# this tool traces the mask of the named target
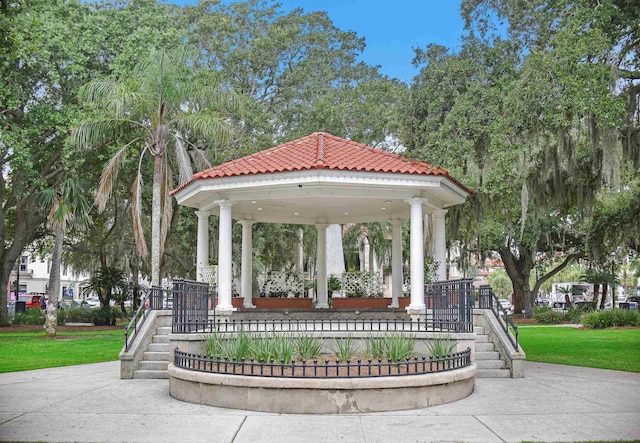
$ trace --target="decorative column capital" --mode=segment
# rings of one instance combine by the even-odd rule
[[[252,226],[255,222],[252,220],[240,220],[239,222],[243,228],[251,228]]]
[[[223,200],[218,200],[214,202],[217,205],[221,208],[229,208],[233,206],[234,202],[230,200],[225,199]]]
[[[398,219],[394,219],[389,221],[392,226],[402,226],[402,225],[404,222],[404,220]]]
[[[444,209],[440,209],[433,211],[433,213],[432,214],[436,217],[443,217],[447,214],[448,210]]]
[[[415,197],[413,198],[407,199],[406,202],[408,203],[412,206],[421,205],[421,206],[428,202],[428,199],[426,198]]]
[[[206,218],[210,215],[210,211],[200,210],[193,211],[199,219],[202,218]]]
[[[327,229],[329,225],[327,224],[317,224],[315,225],[317,229],[321,230],[325,230]]]

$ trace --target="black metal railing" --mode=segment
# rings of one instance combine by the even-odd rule
[[[481,286],[477,291],[478,305],[479,309],[490,309],[493,313],[515,350],[519,351],[518,334],[519,334],[517,326],[515,326],[507,311],[500,303],[490,286]]]
[[[125,345],[125,351],[129,350],[138,333],[141,329],[147,318],[151,310],[159,310],[167,308],[170,300],[170,291],[154,285],[148,292],[146,298],[142,300],[138,308],[124,331]]]
[[[203,325],[209,324],[209,313],[211,294],[209,283],[180,279],[173,279],[172,333],[186,333],[199,332]]]
[[[443,372],[462,368],[471,365],[471,349],[437,358],[424,356],[410,358],[395,362],[388,359],[358,359],[354,361],[335,361],[324,358],[308,361],[304,360],[298,361],[293,360],[289,363],[271,361],[240,360],[186,353],[176,348],[174,354],[174,363],[176,367],[195,371],[224,374],[267,377],[304,378],[331,378],[399,376]]]
[[[218,318],[200,322],[196,321],[191,321],[187,332],[209,333],[214,332],[230,333],[242,331],[247,332],[311,332],[315,331],[322,332],[383,332],[387,331],[394,332],[460,332],[460,326],[457,320],[448,320],[440,318],[434,319],[431,314],[427,313],[424,320],[415,320],[379,317],[375,318],[301,318],[294,319],[281,317],[277,318],[225,319]]]
[[[473,332],[473,303],[474,299],[473,288],[471,279],[460,279],[458,280],[452,280],[435,282],[425,285],[425,301],[427,312],[431,312],[434,326],[453,332]]]

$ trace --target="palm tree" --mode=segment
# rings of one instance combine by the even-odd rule
[[[160,280],[160,260],[171,215],[171,200],[169,192],[173,188],[172,175],[167,156],[170,147],[174,147],[181,183],[192,177],[190,150],[196,160],[209,166],[202,152],[187,140],[198,140],[211,145],[229,143],[231,132],[230,117],[241,110],[239,97],[216,77],[214,73],[196,71],[194,60],[183,50],[168,52],[153,50],[135,69],[131,77],[94,80],[83,87],[80,96],[85,102],[95,105],[98,115],[81,121],[74,129],[71,137],[77,145],[88,148],[118,142],[119,148],[103,169],[96,200],[99,211],[104,210],[128,150],[141,147],[137,171],[132,185],[131,207],[135,240],[139,255],[146,256],[148,252],[141,221],[142,161],[145,154],[150,153],[154,158],[152,195],[151,284],[158,285]]]
[[[65,231],[72,227],[83,229],[88,225],[90,204],[80,180],[72,177],[63,182],[59,188],[48,188],[42,191],[38,197],[40,204],[44,207],[49,209],[47,224],[55,235],[50,274],[49,287],[49,302],[47,306],[45,326],[49,337],[56,336],[58,297],[60,290],[60,269]]]

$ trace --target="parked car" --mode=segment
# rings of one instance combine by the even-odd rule
[[[513,307],[510,301],[506,299],[500,299],[499,302],[503,309],[509,313],[511,313],[513,309]]]
[[[25,308],[41,308],[41,298],[45,295],[39,294],[25,294],[23,295],[19,295],[18,300],[20,302],[25,302]],[[46,297],[45,300],[46,302]]]
[[[85,305],[87,305],[92,308],[98,307],[102,306],[98,297],[90,297],[83,301],[87,304]]]

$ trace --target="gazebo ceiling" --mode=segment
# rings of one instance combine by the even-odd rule
[[[472,191],[453,178],[443,169],[324,133],[316,133],[200,172],[172,192],[179,204],[218,214],[217,204],[224,199],[233,203],[232,210],[233,218],[263,222],[308,224],[386,221],[409,218],[410,208],[406,200],[417,197],[426,199],[427,212],[462,203]]]

